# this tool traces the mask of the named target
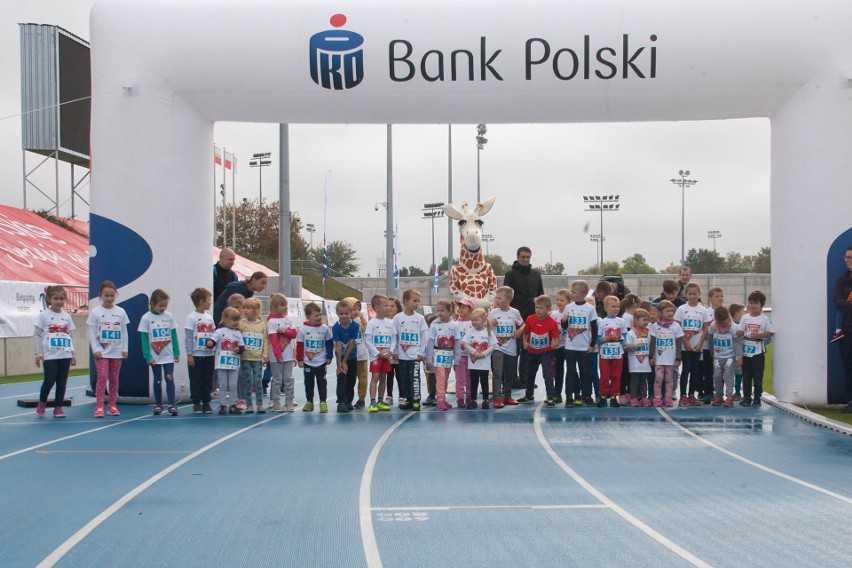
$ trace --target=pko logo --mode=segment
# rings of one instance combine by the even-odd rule
[[[361,47],[364,40],[363,36],[354,32],[340,29],[347,21],[346,16],[342,14],[335,14],[330,19],[331,24],[335,29],[323,31],[313,35],[310,39],[310,70],[313,81],[318,85],[326,89],[345,90],[353,88],[360,84],[364,76],[363,50]]]

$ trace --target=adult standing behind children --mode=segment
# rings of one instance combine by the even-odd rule
[[[244,281],[237,281],[227,284],[219,297],[215,300],[213,318],[216,322],[220,321],[222,313],[228,305],[228,300],[232,294],[240,294],[246,299],[251,297],[256,293],[263,291],[266,287],[267,283],[267,275],[261,271],[257,271]]]
[[[224,290],[227,284],[238,281],[239,277],[232,269],[236,259],[236,254],[231,248],[224,248],[220,250],[219,259],[213,266],[213,300],[215,302]]]
[[[514,293],[510,306],[519,311],[524,321],[535,312],[534,298],[544,294],[543,283],[540,273],[531,267],[531,248],[524,246],[517,248],[517,259],[504,277],[503,285],[513,289]],[[522,348],[519,350],[518,373],[518,382],[512,385],[513,388],[524,388],[526,384],[526,350]]]
[[[848,403],[843,409],[843,413],[852,413],[852,245],[845,252],[844,260],[847,270],[838,278],[833,295],[833,303],[844,319],[841,328],[843,336],[840,340],[841,353],[844,364]]]

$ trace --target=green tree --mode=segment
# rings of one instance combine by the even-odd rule
[[[686,264],[692,268],[692,273],[697,274],[714,274],[723,272],[725,265],[725,259],[720,256],[716,251],[702,248],[696,249],[693,248],[688,251],[686,258]]]
[[[753,263],[750,259],[735,251],[731,251],[726,254],[724,272],[733,273],[745,273],[752,272]]]
[[[761,247],[761,248],[755,257],[753,269],[756,273],[771,273],[771,247]]]
[[[354,246],[345,241],[337,240],[327,244],[328,269],[350,276],[358,271],[359,265]],[[310,253],[312,260],[321,266],[323,263],[323,249],[320,247],[315,247]]]
[[[552,263],[548,262],[542,267],[534,267],[537,271],[544,275],[560,275],[564,274],[565,270],[564,264],[562,262]]]
[[[656,270],[649,265],[643,255],[639,253],[636,253],[630,257],[624,259],[622,269],[625,274],[657,274]]]
[[[505,262],[503,258],[499,255],[485,255],[486,262],[490,263],[494,272],[496,276],[502,276],[506,274],[511,268],[511,264]]]
[[[621,273],[622,271],[617,261],[606,261],[603,265],[595,264],[587,268],[578,271],[578,275],[602,275],[608,273],[610,274]]]
[[[224,208],[228,239],[228,246],[232,244],[234,221],[236,219],[236,239],[235,250],[238,254],[262,259],[277,260],[279,247],[278,239],[279,233],[279,209],[278,202],[265,202],[259,208],[257,200],[241,202],[236,208],[230,203]],[[308,259],[308,243],[301,235],[303,225],[298,217],[291,213],[290,236],[292,259]],[[222,208],[218,207],[216,214],[216,242],[219,247],[223,247],[223,222]]]
[[[429,275],[426,271],[414,265],[407,267],[400,267],[400,277],[420,277]]]

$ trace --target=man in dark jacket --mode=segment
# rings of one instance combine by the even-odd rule
[[[517,251],[517,259],[504,277],[503,285],[510,287],[514,290],[514,296],[510,306],[517,309],[524,320],[535,312],[534,298],[544,294],[543,284],[541,275],[531,267],[531,249],[523,245]],[[522,349],[519,341],[519,364],[518,383],[514,384],[512,388],[526,388],[526,351]]]
[[[840,340],[841,353],[844,364],[848,404],[841,410],[846,413],[852,413],[852,284],[852,247],[848,247],[845,253],[844,259],[847,269],[837,280],[832,299],[833,303],[843,318],[841,330],[844,336]]]
[[[238,274],[232,270],[236,257],[235,252],[229,248],[224,248],[220,250],[219,260],[213,265],[213,302],[217,301],[227,284],[238,281]]]

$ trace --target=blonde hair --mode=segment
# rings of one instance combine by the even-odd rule
[[[230,307],[226,307],[223,311],[221,316],[220,323],[223,324],[227,321],[240,321],[240,314],[238,310],[234,308]]]
[[[572,289],[577,288],[581,290],[584,294],[588,294],[590,288],[588,282],[584,280],[576,280],[571,283],[570,288]]]
[[[565,288],[558,290],[555,295],[564,297],[566,299],[570,300],[572,295],[570,290],[568,289],[563,289]]]
[[[603,301],[604,306],[610,305],[614,304],[621,308],[621,303],[618,298],[617,296],[609,295],[604,298]]]
[[[514,289],[508,286],[500,286],[495,290],[495,294],[502,294],[507,297],[511,301],[514,297],[515,292]]]
[[[270,311],[277,311],[280,307],[284,306],[288,306],[288,302],[286,297],[280,293],[273,293],[270,297]]]
[[[242,305],[242,309],[252,309],[260,311],[261,309],[261,302],[256,298],[252,297],[252,298],[245,299]]]
[[[375,294],[371,299],[371,306],[375,309],[381,302],[385,302],[389,300],[388,296],[381,294]]]
[[[534,299],[534,305],[545,305],[548,309],[552,306],[552,302],[550,297],[546,295],[540,295]]]
[[[408,301],[414,296],[421,297],[421,293],[418,291],[414,289],[408,289],[404,291],[403,296],[403,302],[407,302]]]
[[[228,299],[228,307],[239,308],[241,307],[245,300],[245,298],[242,294],[234,293]]]
[[[436,302],[436,307],[444,307],[452,317],[454,311],[453,301],[446,299],[441,299]]]
[[[477,308],[472,311],[471,315],[471,319],[473,319],[473,317],[480,317],[484,320],[488,319],[487,318],[487,313],[485,309],[481,308]]]

